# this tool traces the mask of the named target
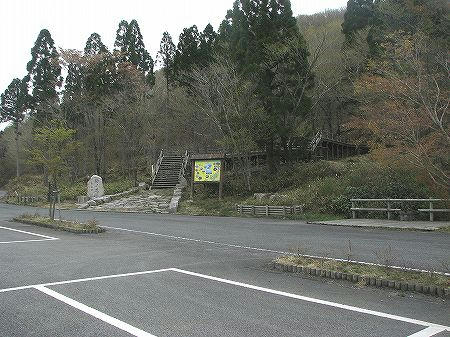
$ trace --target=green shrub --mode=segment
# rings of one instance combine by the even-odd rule
[[[133,180],[129,179],[121,179],[123,180],[109,181],[104,184],[105,192],[105,194],[114,194],[122,192],[131,189],[134,185],[134,184]]]
[[[34,196],[41,196],[47,194],[48,187],[43,184],[43,180],[42,176],[36,175],[24,175],[12,179],[6,184],[5,188],[8,194],[12,195],[16,192],[21,195]]]

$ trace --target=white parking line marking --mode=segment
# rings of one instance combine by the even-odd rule
[[[30,242],[32,242],[49,241],[54,240],[59,240],[59,238],[57,238],[40,234],[25,231],[11,228],[2,226],[0,226],[0,229],[8,230],[21,233],[36,236],[44,238],[42,239],[36,239],[22,240],[4,241],[0,241],[0,244],[21,243]]]
[[[23,233],[40,237],[47,238],[45,239],[57,240],[58,238],[53,237],[40,234],[38,234],[21,230],[10,228],[2,226],[0,226],[0,229],[3,229],[18,232]]]
[[[171,270],[181,273],[224,283],[269,293],[292,298],[333,307],[380,317],[404,322],[428,327],[438,329],[450,331],[450,327],[432,323],[414,319],[391,314],[371,310],[338,303],[304,296],[271,289],[234,281],[193,272],[176,268],[172,268]]]
[[[173,270],[170,268],[162,269],[147,271],[136,272],[120,274],[116,274],[103,276],[94,277],[78,279],[64,281],[60,281],[48,283],[39,284],[23,286],[15,287],[10,288],[0,289],[0,293],[35,288],[39,286],[49,286],[67,284],[83,282],[90,281],[106,279],[124,277],[130,276],[141,275],[156,273]]]
[[[140,329],[139,329],[128,324],[115,318],[74,300],[59,293],[43,286],[36,286],[34,288],[50,296],[71,306],[98,319],[118,328],[135,336],[142,337],[157,337]]]
[[[408,336],[409,337],[428,337],[433,336],[441,332],[445,331],[445,329],[443,329],[435,327],[429,327],[425,329],[413,334]]]
[[[101,227],[112,229],[154,236],[180,240],[193,242],[210,244],[227,247],[237,248],[258,251],[263,252],[280,254],[289,255],[293,255],[293,252],[288,252],[255,247],[232,244],[199,239],[182,237],[173,235],[150,232],[107,226],[103,226]],[[376,266],[381,267],[385,267],[385,265],[375,263],[360,261],[328,257],[312,255],[304,254],[300,254],[296,252],[295,254],[303,257],[323,259],[336,261],[343,262],[349,262],[364,265]],[[388,266],[391,268],[411,271],[420,272],[425,272],[430,273],[431,271],[427,270],[397,266]],[[432,273],[450,276],[450,273],[432,271],[434,272]]]
[[[333,307],[380,317],[404,322],[427,327],[427,329],[422,330],[411,336],[418,337],[434,336],[433,335],[443,331],[450,331],[450,327],[442,325],[401,316],[381,312],[333,302],[290,293],[239,282],[198,273],[176,268],[168,268],[164,269],[110,275],[70,280],[39,284],[10,288],[0,289],[0,293],[35,288],[40,290],[48,286],[67,284],[90,281],[141,275],[171,271],[224,283],[273,294],[296,299],[304,301]]]
[[[0,242],[0,244],[18,243],[32,242],[49,241],[56,240],[60,240],[56,238],[54,239],[38,239],[24,240],[8,241],[4,241]]]

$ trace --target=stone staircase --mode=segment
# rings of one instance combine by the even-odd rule
[[[151,189],[160,189],[173,188],[179,183],[180,179],[184,172],[184,168],[186,164],[186,155],[170,154],[165,154],[164,155],[162,151],[158,162],[156,174],[153,180],[151,185]]]

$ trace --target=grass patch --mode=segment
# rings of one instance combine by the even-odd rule
[[[386,280],[405,282],[428,285],[432,285],[446,288],[450,288],[450,277],[434,272],[419,272],[409,271],[405,269],[396,269],[386,266],[376,266],[364,265],[356,263],[338,261],[325,259],[313,258],[291,255],[293,256],[281,256],[274,261],[286,265],[292,265],[312,268],[316,268],[345,273],[357,274],[366,277],[373,277]]]
[[[45,185],[43,176],[39,175],[23,175],[17,178],[11,179],[5,187],[8,195],[15,195],[15,192],[22,196],[41,196],[46,198],[48,191],[48,186]],[[76,201],[78,196],[85,195],[87,194],[87,183],[84,178],[75,182],[61,182],[58,187],[61,192],[61,201]],[[133,187],[133,181],[129,179],[123,178],[124,179],[113,180],[104,182],[105,194],[109,195],[118,193],[129,190]]]
[[[186,199],[181,200],[178,207],[177,214],[188,215],[213,216],[239,216],[235,206],[238,201],[235,197],[226,197],[219,201],[218,198],[208,198],[202,199],[194,197],[195,199],[194,201],[190,201]]]
[[[38,214],[30,215],[32,214],[23,214],[13,219],[15,221],[35,225],[45,227],[76,233],[100,233],[105,231],[105,229],[99,226],[97,220],[93,219],[85,223],[75,221],[63,220],[51,220],[49,217],[45,217]]]
[[[450,233],[450,226],[442,226],[444,227],[439,227],[436,231],[448,233]]]

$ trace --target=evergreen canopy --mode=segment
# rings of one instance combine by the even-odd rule
[[[146,49],[139,26],[136,20],[132,20],[129,24],[124,19],[119,23],[119,27],[116,34],[115,51],[122,53],[122,62],[130,62],[139,70],[143,72],[148,84],[153,85],[155,81],[154,72],[153,73],[154,63],[153,59]]]

